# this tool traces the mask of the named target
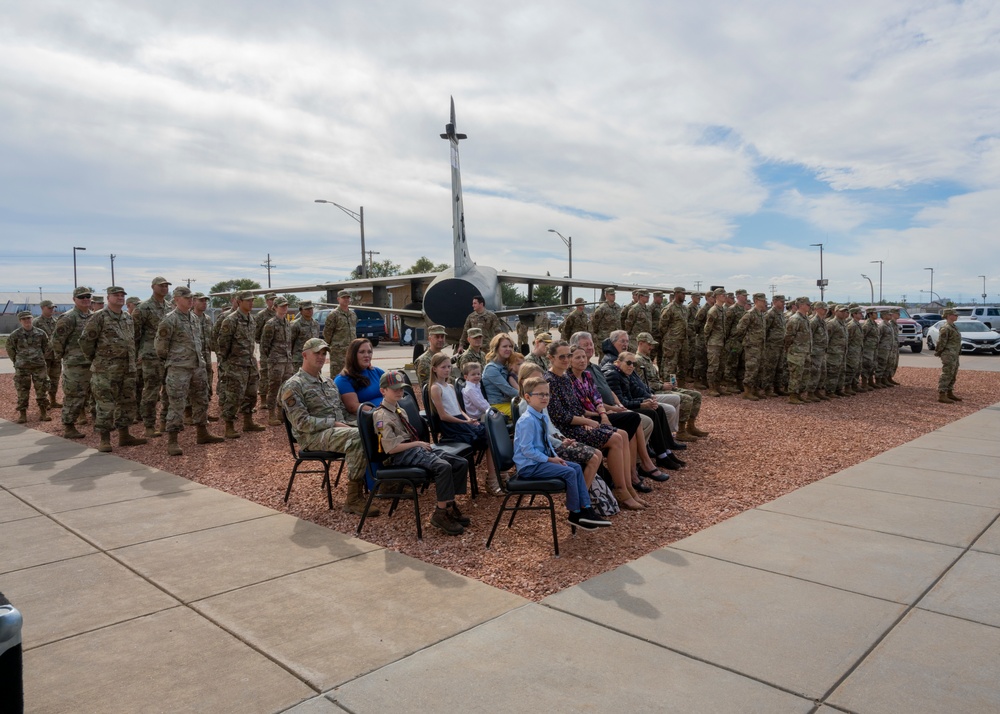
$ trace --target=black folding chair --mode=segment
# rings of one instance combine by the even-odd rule
[[[504,513],[510,511],[511,515],[507,527],[511,528],[518,512],[524,510],[548,510],[550,515],[555,556],[559,557],[559,551],[553,495],[566,492],[565,482],[561,479],[527,479],[519,478],[516,473],[509,477],[506,484],[507,492],[501,504],[496,518],[486,543],[486,548],[489,549],[500,521]],[[513,443],[506,426],[504,415],[492,407],[484,418],[491,453],[498,474],[514,467],[513,454]],[[534,505],[535,496],[544,496],[548,505]],[[514,495],[518,498],[512,507],[508,503]],[[521,505],[525,496],[531,496],[527,505]],[[571,524],[571,533],[576,534],[576,526]]]
[[[419,440],[434,443],[427,420],[420,414],[415,397],[404,388],[404,396],[398,401],[398,405],[406,412],[409,421],[417,433]],[[444,442],[434,444],[438,449],[451,455],[466,459],[469,467],[470,496],[474,498],[478,493],[478,486],[476,476],[474,453],[472,446],[463,442]]]
[[[312,473],[323,473],[324,477],[320,487],[326,489],[329,509],[333,509],[330,474],[331,462],[340,461],[340,466],[333,485],[339,485],[339,480],[343,470],[345,455],[339,452],[329,451],[322,451],[300,450],[287,415],[282,408],[283,420],[289,442],[290,450],[295,461],[287,487],[284,502],[288,502],[294,481],[297,474]],[[300,470],[300,466],[307,462],[318,462],[322,464],[323,469]]]
[[[366,401],[358,408],[358,424],[363,450],[369,464],[378,466],[373,475],[374,484],[370,492],[356,532],[359,536],[374,498],[388,499],[392,501],[387,515],[391,517],[400,500],[413,500],[418,540],[422,540],[422,528],[419,507],[419,489],[427,487],[431,475],[424,469],[419,467],[386,465],[384,462],[389,456],[379,451],[378,438],[375,431],[372,415],[375,406]],[[401,491],[390,493],[379,493],[382,484],[397,484],[403,487]],[[410,485],[410,491],[405,490],[406,485]]]
[[[425,408],[429,430],[434,443],[440,446],[451,444],[464,444],[464,443],[442,435],[440,416],[435,409],[430,396],[430,385],[424,385],[422,389],[422,398]],[[475,470],[481,463],[487,450],[485,447],[477,448],[469,445],[472,452],[470,464],[470,475],[475,476]],[[473,477],[470,484],[471,497],[478,495],[478,485]]]

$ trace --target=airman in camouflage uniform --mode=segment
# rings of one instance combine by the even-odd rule
[[[590,319],[586,313],[585,308],[585,300],[581,296],[575,299],[575,308],[565,319],[559,329],[559,333],[562,339],[568,341],[572,334],[579,332],[587,332],[590,328]]]
[[[534,332],[549,332],[551,329],[551,321],[547,312],[536,313],[534,325]]]
[[[708,432],[699,429],[695,423],[700,412],[703,396],[696,390],[675,387],[670,383],[663,380],[652,358],[653,336],[647,332],[638,334],[636,357],[636,372],[653,394],[678,394],[681,398],[678,414],[679,423],[676,438],[682,441],[691,441],[690,437],[698,438],[708,436]]]
[[[687,359],[682,365],[682,370],[689,382],[693,385],[697,381],[694,374],[694,362],[698,339],[697,314],[700,308],[701,293],[693,291],[690,295],[690,303],[687,307],[688,321],[688,342]]]
[[[267,399],[265,406],[269,415],[268,425],[279,426],[283,423],[276,403],[281,384],[293,374],[291,347],[291,325],[286,319],[288,308],[287,300],[280,296],[274,303],[276,315],[265,324],[260,343],[261,364],[267,364],[270,383],[267,390]]]
[[[650,315],[652,327],[650,333],[656,343],[651,350],[650,357],[657,365],[661,361],[660,346],[662,341],[659,329],[659,322],[664,306],[664,292],[659,290],[652,293],[652,301],[650,304]]]
[[[218,369],[216,385],[216,392],[221,394],[222,374],[222,359],[218,352],[218,343],[221,326],[224,319],[230,314],[239,309],[239,302],[237,298],[238,293],[234,293],[231,297],[231,301],[230,306],[224,308],[220,311],[212,328],[211,339],[212,350],[216,352],[216,362]],[[220,409],[221,407],[221,397],[220,399]]]
[[[159,323],[169,311],[165,300],[171,284],[165,278],[158,276],[152,280],[152,296],[140,304],[133,316],[137,353],[141,364],[143,383],[143,393],[139,408],[140,414],[144,424],[146,438],[158,437],[163,433],[156,429],[157,403],[161,401],[160,414],[160,423],[161,427],[165,424],[167,412],[167,397],[164,379],[165,375],[163,365],[155,350],[154,343]]]
[[[494,312],[486,309],[485,300],[481,295],[475,295],[472,300],[473,311],[468,316],[464,324],[459,344],[463,348],[468,346],[468,330],[475,327],[481,329],[484,339],[487,344],[496,335],[507,331],[506,326]]]
[[[810,387],[812,366],[812,330],[807,315],[810,301],[808,297],[798,297],[795,302],[797,309],[786,321],[784,343],[789,376],[789,402],[793,404],[801,404],[813,401],[806,396]]]
[[[53,316],[55,305],[51,300],[42,300],[40,304],[41,315],[33,319],[33,326],[44,331],[49,339],[49,342],[45,356],[46,365],[49,382],[49,407],[59,409],[62,405],[56,400],[61,373],[61,361],[55,357],[52,351],[51,339],[54,334],[56,320]]]
[[[855,395],[860,391],[865,391],[864,387],[858,384],[861,373],[863,338],[861,326],[861,307],[855,303],[848,306],[849,317],[847,321],[848,343],[845,365],[845,393],[849,396]]]
[[[882,311],[881,316],[882,321],[879,327],[879,337],[876,349],[876,365],[875,369],[876,383],[885,389],[894,385],[889,381],[890,358],[891,351],[895,349],[898,353],[898,342],[895,338],[891,320],[892,311],[888,309]]]
[[[640,332],[651,333],[652,329],[652,314],[648,305],[650,293],[646,290],[635,290],[636,301],[627,316],[623,318],[623,329],[629,334],[629,351],[634,352],[637,344],[637,337]]]
[[[311,301],[304,301],[299,303],[299,317],[292,322],[290,335],[293,371],[297,371],[301,368],[303,360],[302,350],[305,342],[312,338],[320,338],[322,333],[320,326],[313,318],[314,306]]]
[[[426,333],[428,341],[428,348],[418,358],[415,363],[415,368],[418,378],[419,386],[422,387],[428,383],[430,378],[430,364],[434,355],[443,350],[446,340],[446,331],[444,327],[440,325],[432,325],[427,328]],[[485,367],[485,356],[483,362]]]
[[[74,427],[85,407],[90,393],[91,362],[82,352],[79,346],[79,340],[86,322],[90,318],[91,293],[90,288],[81,286],[74,290],[74,308],[63,315],[57,320],[52,342],[53,355],[62,361],[62,380],[64,405],[61,414],[65,438],[77,439],[85,436]]]
[[[735,303],[730,306],[727,311],[727,336],[725,352],[726,358],[725,365],[724,380],[728,387],[734,391],[742,390],[743,364],[743,350],[742,339],[735,335],[736,328],[742,318],[751,308],[747,301],[747,291],[743,289],[738,289],[735,294]]]
[[[27,423],[27,410],[32,382],[34,383],[36,399],[40,412],[39,421],[52,421],[47,412],[49,404],[48,398],[49,382],[45,354],[50,351],[48,335],[43,329],[33,327],[31,311],[20,311],[18,315],[20,326],[11,332],[7,340],[6,349],[15,369],[14,380],[17,397],[18,423]]]
[[[825,389],[828,396],[833,397],[841,397],[846,396],[844,392],[845,376],[845,368],[848,344],[847,320],[847,305],[831,306],[831,313],[826,322],[828,340],[826,354],[826,373],[824,379]]]
[[[764,358],[761,367],[761,382],[765,389],[766,396],[785,396],[787,393],[783,386],[786,378],[787,366],[784,347],[784,342],[786,322],[785,307],[785,297],[781,295],[774,295],[772,299],[772,306],[765,314],[766,345]]]
[[[607,287],[604,291],[606,301],[596,308],[591,318],[590,328],[595,344],[599,345],[610,336],[612,331],[621,329],[621,307],[615,303],[615,287]]]
[[[689,321],[688,308],[683,305],[686,291],[683,287],[675,287],[672,293],[671,300],[663,309],[660,316],[659,329],[661,337],[661,357],[660,373],[666,376],[672,374],[676,375],[679,384],[684,380],[684,368],[689,360],[688,347],[688,329]]]
[[[631,302],[623,307],[622,308],[619,316],[623,326],[628,315],[631,310],[638,302],[638,290],[631,290]]]
[[[135,380],[137,369],[133,319],[124,308],[126,294],[123,288],[111,285],[107,289],[108,307],[92,315],[85,324],[79,343],[80,349],[91,362],[91,387],[96,407],[95,426],[100,435],[99,452],[112,452],[110,433],[113,428],[118,430],[119,446],[146,445],[147,439],[130,436],[129,427],[136,422],[137,412]]]
[[[875,375],[877,359],[877,348],[879,340],[879,326],[876,321],[877,311],[873,306],[866,311],[866,318],[862,325],[862,380],[867,392],[882,386],[876,382]]]
[[[809,392],[811,401],[829,401],[830,397],[826,393],[825,386],[826,364],[826,350],[828,342],[828,336],[825,320],[827,312],[827,305],[823,300],[812,303],[813,315],[808,319],[812,333],[812,362]]]
[[[766,322],[764,313],[767,308],[767,299],[764,293],[753,294],[754,306],[744,313],[734,331],[734,336],[740,340],[745,362],[745,373],[743,379],[744,388],[742,398],[747,400],[756,401],[764,396],[761,379],[761,367],[766,347]]]
[[[143,389],[142,372],[137,355],[136,368],[136,378],[135,380],[136,388],[137,422],[138,420],[138,408],[141,403]],[[134,328],[135,312],[141,302],[140,298],[136,296],[131,296],[126,299],[126,310],[133,319],[133,332]]]
[[[715,303],[715,293],[710,291],[705,293],[706,304],[700,306],[694,316],[693,327],[695,332],[694,339],[694,349],[691,356],[692,366],[692,375],[697,389],[707,389],[707,346],[704,332],[704,328],[708,313]]]
[[[232,439],[242,436],[234,429],[234,422],[238,410],[243,413],[243,432],[264,431],[267,427],[253,423],[253,413],[257,400],[257,390],[259,375],[257,364],[254,358],[254,323],[250,313],[254,298],[252,292],[244,291],[237,294],[238,308],[222,320],[217,343],[217,352],[222,380],[219,391],[219,401],[226,430],[225,437]]]
[[[329,353],[330,374],[334,379],[343,370],[346,359],[346,352],[349,345],[356,337],[357,316],[355,312],[349,309],[351,296],[349,291],[343,290],[338,293],[338,307],[328,313],[324,327],[323,338],[328,345]]]
[[[964,400],[955,395],[953,390],[957,377],[961,352],[961,333],[953,326],[958,317],[955,309],[947,308],[941,312],[948,324],[940,329],[938,341],[935,346],[935,355],[942,360],[942,369],[938,387],[939,397],[938,402],[945,403],[960,402]]]
[[[469,347],[461,353],[458,363],[458,373],[461,375],[466,364],[470,362],[476,362],[480,364],[485,368],[486,362],[486,355],[482,348],[484,339],[481,328],[469,328],[467,335],[469,342]],[[428,357],[426,361],[427,374],[429,379],[430,357]]]
[[[527,355],[529,351],[528,332],[527,324],[522,320],[518,320],[516,327],[516,331],[518,348],[522,355]]]
[[[277,296],[274,292],[265,294],[265,308],[261,310],[253,316],[254,328],[254,339],[256,344],[260,345],[263,329],[266,323],[276,315],[274,304]],[[269,380],[268,367],[266,360],[261,359],[259,363],[259,379],[258,386],[259,398],[261,403],[266,403],[268,399]]]
[[[535,334],[533,347],[531,351],[525,358],[525,362],[535,364],[540,367],[543,371],[548,371],[550,366],[550,361],[547,355],[549,346],[552,342],[552,337],[550,333],[546,332],[540,332]],[[485,369],[485,359],[483,365]]]
[[[91,309],[91,314],[98,312],[104,308],[104,296],[99,294],[93,294],[92,298]]]
[[[347,497],[343,511],[362,515],[365,504],[362,483],[367,465],[363,452],[359,430],[350,425],[338,391],[332,379],[322,376],[322,368],[328,348],[325,342],[318,338],[310,338],[302,345],[306,356],[299,370],[281,385],[280,400],[291,426],[295,438],[303,450],[340,452],[344,454],[348,470]],[[368,511],[368,517],[379,515],[379,511],[373,508]]]
[[[210,405],[214,390],[214,373],[211,356],[214,351],[214,326],[207,311],[208,305],[208,297],[200,292],[196,292],[192,295],[193,303],[191,313],[196,317],[201,330],[202,346],[206,370],[206,379],[208,387],[208,401]],[[185,411],[185,424],[191,424],[191,407],[189,403]],[[209,415],[208,421],[218,421],[217,417]]]
[[[887,367],[887,380],[890,385],[895,386],[900,386],[899,382],[895,381],[894,376],[898,368],[899,360],[899,330],[898,319],[900,314],[898,308],[894,308],[890,314],[890,320],[895,348],[889,351]]]
[[[708,310],[703,331],[706,343],[707,357],[707,381],[709,389],[708,395],[717,397],[727,393],[725,387],[722,383],[724,375],[724,351],[726,338],[727,308],[725,304],[725,288],[716,288],[715,293],[715,304]]]

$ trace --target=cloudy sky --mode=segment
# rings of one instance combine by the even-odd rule
[[[926,300],[933,272],[934,292],[956,300],[982,299],[984,273],[991,302],[1000,298],[1000,5],[989,0],[844,2],[481,2],[305,0],[0,1],[0,291],[71,290],[73,245],[87,248],[77,256],[80,284],[109,285],[112,252],[117,281],[142,296],[157,273],[202,290],[232,277],[251,277],[267,285],[264,261],[271,254],[274,286],[343,279],[361,259],[357,222],[317,198],[365,209],[367,247],[407,267],[420,256],[451,263],[448,144],[439,138],[454,95],[459,129],[470,136],[461,146],[467,229],[473,258],[481,264],[525,272],[565,274],[566,249],[551,228],[573,238],[575,278],[728,287],[818,296],[820,242],[829,298],[867,300],[871,276],[878,297],[881,259],[886,300]]]

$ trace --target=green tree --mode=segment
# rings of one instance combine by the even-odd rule
[[[510,308],[520,307],[526,299],[525,295],[514,285],[509,283],[501,283],[501,295],[504,306]]]
[[[368,268],[369,277],[385,277],[400,274],[400,266],[388,259],[374,262]],[[350,279],[360,279],[362,276],[357,268],[350,273]]]
[[[544,285],[535,287],[533,292],[533,296],[536,303],[544,306],[561,304],[562,300],[562,292],[560,286],[548,285]]]
[[[297,307],[301,299],[296,295],[287,293],[282,296],[287,299],[289,308],[290,310]]]
[[[259,282],[246,278],[240,279],[233,279],[217,283],[210,288],[210,294],[221,293],[230,293],[242,290],[251,290],[260,289],[261,286]],[[230,297],[214,297],[211,301],[212,307],[228,307],[230,304]]]
[[[421,256],[409,269],[405,270],[402,274],[416,274],[436,272],[441,272],[449,268],[449,264],[445,263],[435,265],[430,259],[425,256]]]

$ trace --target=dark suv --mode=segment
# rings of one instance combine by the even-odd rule
[[[929,328],[944,318],[940,315],[935,313],[925,313],[923,314],[915,314],[911,315],[911,318],[920,325],[924,336],[926,335]]]
[[[383,316],[375,311],[352,307],[351,309],[357,317],[356,337],[364,337],[369,339],[373,347],[377,347],[380,341],[388,339],[388,335]],[[322,330],[325,326],[326,318],[333,309],[326,309],[316,312],[315,317]]]

